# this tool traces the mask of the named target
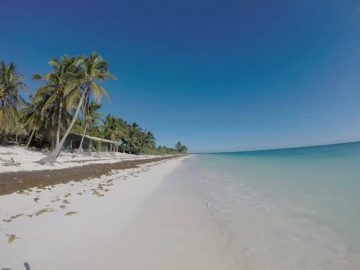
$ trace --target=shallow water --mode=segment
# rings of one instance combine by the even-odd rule
[[[360,269],[360,143],[350,143],[337,145],[279,150],[198,155],[187,161],[185,165],[191,170],[198,189],[217,221],[221,231],[228,241],[228,247],[241,269],[301,270],[314,269],[352,269]]]

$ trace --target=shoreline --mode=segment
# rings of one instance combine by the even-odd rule
[[[122,170],[136,168],[140,165],[150,163],[157,162],[169,159],[178,158],[182,156],[166,156],[164,157],[148,158],[132,160],[120,161],[112,163],[103,163],[87,164],[80,167],[79,166],[59,169],[47,169],[41,170],[8,172],[0,173],[0,196],[10,194],[14,192],[20,192],[30,188],[34,188],[38,187],[43,188],[58,184],[64,184],[72,181],[76,182],[101,177],[101,176],[110,174],[114,170]]]
[[[234,257],[229,247],[229,239],[223,232],[204,200],[198,189],[197,183],[194,179],[192,170],[189,170],[188,165],[192,160],[186,159],[165,177],[158,188],[147,198],[144,205],[131,226],[126,227],[116,239],[127,244],[117,246],[120,258],[115,269],[150,270],[163,270],[167,269],[178,270],[231,270],[242,269]]]

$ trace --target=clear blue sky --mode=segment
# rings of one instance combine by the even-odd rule
[[[111,103],[104,103],[104,112],[120,116],[129,121],[134,121],[155,133],[159,144],[172,145],[179,139],[189,146],[192,151],[218,151],[296,146],[360,140],[360,2],[356,0],[262,0],[178,0],[95,0],[35,0],[0,0],[0,60],[16,62],[32,92],[37,85],[30,79],[33,73],[49,71],[47,63],[50,58],[67,54],[74,55],[98,52],[110,63],[111,70],[120,79],[105,84],[112,97]]]

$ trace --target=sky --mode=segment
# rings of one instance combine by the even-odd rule
[[[50,70],[48,63],[49,59],[67,54],[72,56],[89,54],[95,50],[108,62],[111,72],[119,79],[103,83],[111,96],[111,101],[103,101],[103,114],[111,114],[139,124],[155,134],[158,144],[172,146],[179,140],[188,146],[192,152],[251,150],[334,143],[360,140],[360,2],[356,0],[183,0],[96,0],[0,0],[0,60],[15,63],[22,74],[31,94],[40,85],[30,79],[34,73],[45,73]]]

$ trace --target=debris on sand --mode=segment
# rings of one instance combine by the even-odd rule
[[[68,216],[77,214],[78,213],[74,211],[70,211],[70,212],[65,213],[65,216]]]
[[[21,164],[22,163],[16,162],[15,161],[13,158],[10,158],[10,160],[4,162],[3,165],[6,166],[20,166]]]
[[[19,239],[19,237],[18,237],[14,234],[9,234],[11,235],[7,235],[8,239],[8,243],[10,244],[11,243],[17,239]]]
[[[42,209],[38,210],[40,211],[35,212],[35,215],[38,216],[44,213],[49,212],[53,212],[54,210],[50,208],[44,208]]]

